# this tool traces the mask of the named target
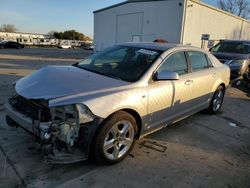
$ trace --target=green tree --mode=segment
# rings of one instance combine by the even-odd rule
[[[54,36],[54,33],[58,32],[54,30],[52,30],[48,32],[48,35]]]
[[[74,40],[80,40],[84,41],[88,40],[92,40],[91,38],[87,36],[82,33],[78,32],[74,30],[66,30],[68,31],[60,32],[54,32],[54,37],[58,39]]]
[[[16,25],[8,24],[4,24],[0,27],[0,31],[5,32],[16,32],[17,30],[18,29],[14,26]]]

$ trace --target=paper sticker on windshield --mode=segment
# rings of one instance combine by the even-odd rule
[[[144,49],[141,49],[137,52],[139,53],[147,55],[153,55],[158,54],[156,53],[158,52]]]

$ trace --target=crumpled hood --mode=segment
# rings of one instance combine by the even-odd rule
[[[42,68],[28,76],[25,77],[17,81],[15,87],[17,93],[22,96],[26,98],[33,99],[53,99],[66,96],[72,95],[76,95],[81,93],[96,92],[104,90],[115,90],[120,88],[120,87],[128,85],[129,83],[124,81],[118,80],[90,72],[73,66],[49,66]]]

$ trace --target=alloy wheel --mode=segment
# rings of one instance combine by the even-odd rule
[[[220,91],[217,91],[214,97],[213,104],[213,109],[215,112],[219,110],[221,106],[223,99],[223,90],[218,90]]]
[[[113,125],[106,136],[104,141],[103,148],[104,154],[108,159],[112,160],[116,160],[120,158],[126,154],[130,149],[133,143],[134,137],[134,128],[130,121],[124,120],[122,120]]]

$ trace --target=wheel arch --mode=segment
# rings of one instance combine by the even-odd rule
[[[141,133],[142,127],[142,119],[139,113],[135,110],[131,108],[121,108],[123,109],[119,109],[113,112],[106,117],[104,119],[102,123],[104,123],[108,118],[116,113],[121,112],[119,111],[123,111],[129,114],[135,118],[138,130],[137,131],[135,138],[138,139],[139,139]],[[98,127],[101,128],[101,126]]]
[[[142,119],[138,112],[132,109],[126,108],[125,109],[121,109],[120,111],[124,111],[128,113],[134,117],[136,121],[138,130],[136,134],[136,139],[139,139],[142,127]]]
[[[227,85],[226,84],[223,80],[219,79],[221,80],[217,80],[217,83],[216,81],[213,87],[212,92],[215,92],[219,86],[222,86],[224,89],[225,92],[226,90]]]
[[[220,86],[222,86],[224,90],[225,93],[226,87],[225,83],[221,83],[217,88]]]

